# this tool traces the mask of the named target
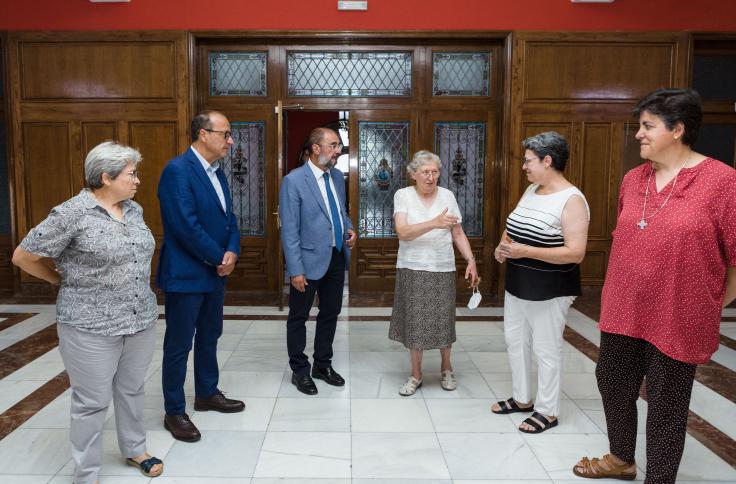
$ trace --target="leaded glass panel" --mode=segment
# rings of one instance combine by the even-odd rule
[[[486,156],[486,124],[478,122],[440,122],[434,124],[435,151],[442,161],[442,166],[440,178],[440,186],[447,188],[455,194],[463,219],[462,223],[465,233],[469,236],[483,236],[483,226],[484,175]]]
[[[288,96],[319,96],[326,97],[345,96],[350,97],[411,96],[412,66],[412,54],[408,52],[289,52],[287,56],[288,62]]]
[[[359,122],[359,142],[358,161],[359,183],[359,228],[361,237],[374,238],[387,238],[396,236],[393,220],[393,198],[395,191],[407,185],[406,171],[409,155],[409,122]]]
[[[490,54],[478,52],[434,52],[433,57],[433,96],[489,96],[490,60]]]
[[[230,189],[234,213],[237,218],[241,235],[252,236],[265,236],[265,202],[264,179],[265,151],[265,122],[232,122],[231,126],[233,142],[228,154],[222,161],[222,168],[227,178]]]
[[[210,95],[215,96],[267,96],[267,54],[263,52],[211,52],[209,55],[210,77],[211,88]]]

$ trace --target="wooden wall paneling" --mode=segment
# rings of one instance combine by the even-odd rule
[[[163,99],[174,100],[176,96],[176,69],[175,54],[176,46],[174,41],[125,41],[107,42],[98,39],[87,41],[46,42],[22,41],[19,46],[22,95],[23,100],[80,99]]]
[[[8,107],[9,94],[8,96],[9,87],[6,58],[7,50],[7,40],[5,32],[0,32],[0,122],[3,126],[6,138],[5,152],[0,155],[5,157],[6,163],[6,180],[8,193],[12,193],[12,165],[9,153],[11,138]],[[8,197],[8,205],[1,208],[9,215],[11,232],[0,234],[0,295],[11,295],[14,288],[14,268],[10,262],[13,248],[12,241],[13,209],[12,197]]]
[[[141,153],[144,161],[138,165],[140,184],[135,199],[143,207],[146,223],[154,234],[159,236],[163,234],[163,228],[161,220],[157,195],[157,188],[159,176],[168,161],[178,155],[177,142],[177,126],[175,122],[159,122],[137,121],[128,123],[128,133],[129,145],[136,147]]]

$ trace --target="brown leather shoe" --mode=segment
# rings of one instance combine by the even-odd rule
[[[201,435],[198,429],[191,421],[188,415],[186,413],[181,415],[165,415],[164,424],[165,429],[169,431],[175,439],[186,442],[195,442],[201,440]]]
[[[224,413],[234,413],[243,411],[245,408],[245,403],[241,401],[232,399],[226,398],[222,392],[218,390],[215,394],[207,398],[195,397],[194,408],[197,411],[207,411],[212,410]]]

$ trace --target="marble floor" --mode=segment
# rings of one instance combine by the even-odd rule
[[[458,309],[457,335],[452,358],[458,381],[457,391],[449,392],[440,388],[439,351],[426,352],[424,385],[412,398],[397,395],[410,370],[407,350],[387,338],[389,307],[344,307],[334,342],[334,367],[347,379],[346,387],[336,388],[317,380],[318,396],[301,395],[291,384],[285,351],[285,315],[273,307],[228,307],[218,354],[221,367],[220,386],[230,397],[244,399],[248,408],[240,414],[187,411],[204,436],[195,444],[175,441],[162,426],[161,349],[157,350],[148,373],[145,419],[149,452],[165,460],[164,476],[150,480],[123,463],[117,448],[112,407],[105,428],[101,483],[212,484],[323,483],[328,484],[553,483],[583,482],[572,474],[571,467],[583,455],[599,456],[607,451],[605,420],[593,372],[598,333],[594,319],[572,308],[566,333],[562,410],[559,426],[541,435],[526,435],[515,430],[523,416],[493,415],[488,405],[510,395],[511,383],[504,342],[500,308]],[[0,305],[0,484],[70,483],[73,468],[68,441],[70,392],[55,342],[54,305]],[[731,396],[706,379],[696,381],[691,409],[700,425],[688,434],[678,482],[736,482],[736,405]],[[726,310],[722,327],[723,344],[714,360],[731,382],[736,369],[735,316]],[[643,480],[645,462],[643,433],[647,402],[640,400],[640,440],[636,459],[640,469],[637,480]],[[191,370],[185,388],[190,407],[193,397]],[[164,323],[159,320],[157,349],[162,345]],[[314,322],[309,323],[309,340],[314,332]]]

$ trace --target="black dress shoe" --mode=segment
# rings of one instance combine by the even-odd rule
[[[310,395],[314,395],[318,393],[318,390],[313,380],[308,374],[304,375],[300,375],[293,373],[291,381],[296,387],[299,391],[305,394]]]
[[[212,410],[224,413],[234,413],[243,411],[245,408],[245,403],[241,401],[232,399],[226,398],[222,392],[218,390],[215,394],[207,398],[195,397],[194,409],[198,411],[205,411]]]
[[[195,442],[201,439],[201,435],[196,426],[192,423],[187,414],[177,415],[170,415],[166,414],[164,420],[164,428],[169,431],[175,439],[186,442]]]
[[[345,380],[330,366],[324,368],[312,367],[312,377],[315,378],[320,379],[331,385],[336,386],[344,386]]]

